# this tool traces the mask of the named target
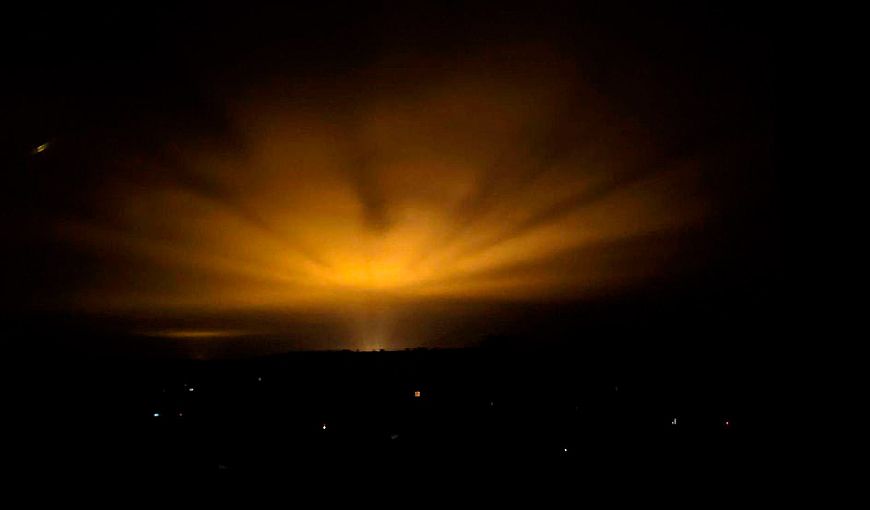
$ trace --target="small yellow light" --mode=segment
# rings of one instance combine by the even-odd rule
[[[49,146],[49,145],[48,141],[36,147],[33,151],[34,155],[35,154],[41,153],[47,150]]]
[[[417,390],[419,391],[414,391],[414,397],[418,398],[421,397],[421,391]]]

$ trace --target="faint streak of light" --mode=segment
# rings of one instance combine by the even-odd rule
[[[173,329],[169,330],[161,330],[142,333],[145,336],[178,339],[194,339],[221,338],[242,336],[250,333],[249,332],[240,330],[194,330]],[[192,387],[189,391],[193,391]]]

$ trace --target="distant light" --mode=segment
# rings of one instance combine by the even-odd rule
[[[188,389],[189,392],[193,392],[194,390],[194,388],[192,387]]]
[[[178,417],[183,417],[183,413],[179,412],[178,415]]]
[[[421,396],[421,391],[418,390],[414,392],[414,397],[416,398],[420,398]]]
[[[727,419],[724,423],[726,427],[730,427],[730,421],[728,420]]]
[[[673,420],[671,422],[672,425],[677,425],[677,418],[673,418]]]
[[[489,404],[491,407],[494,406],[494,402],[492,401],[491,400]]]
[[[33,154],[37,154],[45,152],[49,147],[51,145],[47,142],[46,142],[34,148],[32,152]]]
[[[564,448],[563,451],[566,452],[569,450],[566,448]]]
[[[322,430],[326,430],[327,429],[327,425],[325,424],[322,425]]]
[[[262,382],[262,377],[258,377],[258,382]]]
[[[161,415],[158,413],[153,413],[153,417],[158,417]]]

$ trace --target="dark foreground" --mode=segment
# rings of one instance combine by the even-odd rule
[[[29,470],[38,473],[278,473],[377,463],[398,467],[483,464],[526,469],[548,466],[566,470],[610,470],[640,464],[657,472],[676,466],[715,466],[723,470],[750,468],[756,454],[748,445],[758,422],[750,375],[730,372],[723,364],[679,369],[679,363],[623,364],[604,359],[584,359],[577,354],[558,350],[540,351],[469,349],[384,352],[308,352],[232,361],[130,360],[55,360],[18,377],[26,401],[17,405],[11,419],[18,427],[11,440]]]

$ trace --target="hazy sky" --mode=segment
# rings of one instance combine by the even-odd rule
[[[7,155],[14,177],[7,203],[9,301],[22,308],[114,318],[136,317],[133,333],[201,341],[216,337],[277,332],[275,322],[288,321],[280,333],[307,339],[306,346],[379,348],[435,343],[415,309],[422,310],[442,336],[473,308],[476,335],[503,330],[504,307],[603,299],[724,280],[741,273],[753,287],[771,255],[763,241],[771,228],[772,179],[771,56],[761,29],[729,10],[665,11],[576,7],[546,9],[463,7],[411,10],[380,4],[340,14],[323,11],[80,13],[84,21],[66,22],[61,14],[23,28],[24,51],[15,62],[11,112],[21,128],[10,134]],[[254,314],[273,319],[226,319]]]

